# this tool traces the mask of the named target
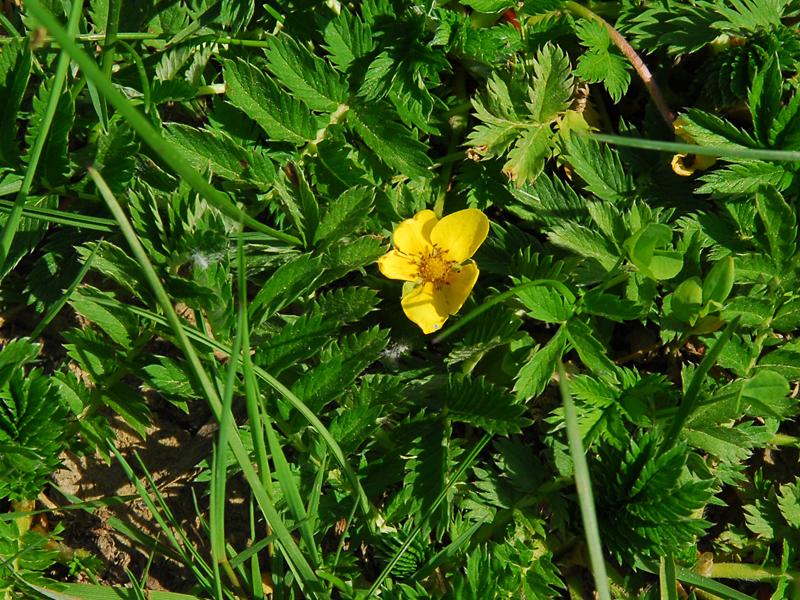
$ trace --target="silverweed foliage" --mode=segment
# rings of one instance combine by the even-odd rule
[[[800,258],[797,223],[800,156],[798,0],[616,0],[600,3],[565,0],[282,0],[78,1],[28,0],[0,7],[0,593],[3,598],[340,598],[344,599],[795,598],[800,585],[797,387],[800,380]],[[54,476],[67,457],[94,458],[127,477],[136,494],[89,498],[62,488]],[[99,504],[142,506],[147,524],[115,517],[103,525],[128,541],[133,558],[124,571],[77,531]],[[167,425],[195,437],[163,465],[138,458],[128,439],[145,449]]]

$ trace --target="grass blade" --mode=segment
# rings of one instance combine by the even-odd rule
[[[565,417],[568,440],[574,467],[575,479],[582,519],[584,526],[591,567],[597,593],[598,600],[610,600],[610,593],[598,525],[589,471],[583,447],[576,409],[569,390],[562,362],[558,360],[558,366],[560,390],[565,410]]]

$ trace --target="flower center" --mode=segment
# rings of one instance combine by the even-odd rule
[[[447,250],[442,250],[434,246],[433,250],[425,254],[421,255],[418,261],[418,276],[425,282],[432,282],[438,289],[446,283],[455,262],[447,259]]]

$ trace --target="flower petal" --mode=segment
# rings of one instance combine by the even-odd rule
[[[431,240],[430,235],[432,230],[438,221],[433,210],[424,210],[417,213],[413,218],[402,221],[395,229],[393,235],[393,241],[395,249],[407,255],[417,255],[425,253],[429,251],[431,247]]]
[[[443,296],[449,314],[456,314],[468,297],[479,275],[479,271],[474,262],[471,261],[449,275],[446,285],[442,287],[439,293]]]
[[[434,226],[430,234],[431,241],[442,249],[448,251],[447,259],[457,262],[461,262],[471,257],[487,236],[489,229],[489,220],[480,210],[469,208],[447,215]]]
[[[392,279],[397,279],[407,281],[415,281],[418,277],[418,266],[409,258],[396,250],[392,250],[378,259],[378,268],[385,277]]]
[[[439,330],[448,318],[448,312],[444,296],[441,292],[436,291],[432,283],[427,283],[416,287],[411,291],[403,296],[401,303],[405,314],[409,319],[420,327],[425,334],[429,334]]]

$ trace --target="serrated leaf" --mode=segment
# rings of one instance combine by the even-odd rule
[[[471,424],[480,427],[490,433],[503,434],[518,432],[528,421],[520,416],[525,412],[525,405],[517,402],[515,398],[501,387],[493,385],[483,378],[471,378],[467,376],[451,376],[448,381],[441,408],[446,407],[448,417],[452,420]],[[439,408],[439,401],[433,403],[434,408]]]
[[[596,259],[605,269],[610,269],[618,262],[618,254],[610,242],[599,233],[594,230],[582,225],[569,223],[553,228],[548,237],[553,244],[567,249],[581,256]]]
[[[251,118],[263,129],[271,140],[291,142],[296,145],[302,145],[315,139],[318,128],[318,123],[305,104],[280,91],[274,82],[253,66],[240,60],[225,60],[223,72],[226,84],[226,97],[233,105]]]
[[[313,243],[318,244],[323,242],[336,240],[354,232],[358,224],[362,223],[371,210],[375,192],[367,188],[359,187],[349,189],[331,202],[316,231]]]
[[[97,150],[94,161],[94,166],[102,175],[109,187],[115,194],[119,194],[128,188],[135,173],[136,163],[136,155],[139,149],[139,144],[128,124],[124,120],[111,118],[107,133],[98,139]]]
[[[83,317],[96,325],[103,331],[116,343],[125,348],[129,348],[132,341],[130,329],[132,324],[124,321],[122,315],[114,313],[108,308],[93,301],[92,296],[85,293],[81,290],[76,290],[70,298],[69,304]]]
[[[248,165],[246,152],[231,139],[223,134],[207,130],[194,128],[183,124],[173,123],[166,126],[166,137],[182,150],[182,154],[198,171],[210,173],[232,181],[241,181]]]
[[[607,145],[602,145],[588,137],[572,133],[564,139],[565,160],[571,164],[578,176],[586,182],[588,190],[603,200],[614,202],[631,196],[635,189],[632,178],[623,167],[618,152]]]
[[[556,289],[545,286],[536,286],[517,289],[515,294],[528,310],[531,317],[537,320],[549,323],[562,323],[568,320],[574,312],[574,304],[570,299],[565,297]]]
[[[249,307],[250,321],[258,325],[279,310],[296,299],[305,291],[309,290],[322,273],[322,257],[303,254],[279,267],[269,278],[250,303]]]
[[[324,351],[320,358],[320,364],[301,376],[299,380],[292,386],[292,390],[314,410],[319,410],[326,404],[344,393],[362,371],[378,358],[388,342],[388,330],[381,330],[377,326],[360,334],[346,336]]]
[[[526,220],[540,221],[547,225],[556,225],[565,221],[580,221],[586,214],[586,203],[572,188],[557,177],[543,173],[533,181],[511,189],[512,194],[524,207],[509,206],[508,209]]]
[[[479,12],[486,13],[496,13],[504,10],[514,5],[513,0],[460,0],[460,4],[468,6]]]
[[[552,148],[552,133],[548,127],[540,125],[534,125],[525,129],[519,136],[508,154],[508,159],[503,168],[503,172],[512,181],[519,185],[527,181],[533,181],[542,173],[546,161],[550,156]]]
[[[703,175],[700,180],[704,183],[695,191],[699,194],[712,194],[718,197],[722,197],[731,194],[753,194],[762,186],[768,185],[776,187],[780,191],[786,190],[792,184],[793,176],[781,163],[750,160],[737,160]]]
[[[363,23],[358,16],[352,14],[346,10],[342,10],[336,17],[328,21],[323,31],[326,51],[330,54],[331,60],[340,70],[346,71],[354,61],[368,54],[374,48],[374,42],[370,28]]]
[[[527,105],[533,120],[542,124],[549,123],[570,106],[574,85],[568,56],[560,47],[548,44],[541,49],[537,54],[533,64],[534,78],[529,89],[529,101]]]
[[[564,325],[567,338],[573,348],[578,354],[584,365],[594,373],[608,380],[615,380],[617,368],[609,358],[605,346],[598,341],[590,327],[578,319],[572,319]]]
[[[618,103],[627,91],[630,84],[631,78],[627,69],[628,64],[623,57],[607,51],[600,52],[596,51],[585,52],[579,58],[576,70],[576,74],[589,83],[602,83],[614,102]]]
[[[770,187],[763,187],[756,195],[756,206],[760,217],[765,229],[771,255],[777,266],[782,267],[788,260],[794,256],[797,248],[797,230],[796,215],[794,211],[787,203],[778,191]]]
[[[594,290],[585,294],[582,299],[582,311],[587,313],[604,317],[613,321],[622,322],[636,319],[641,314],[642,310],[636,303],[630,300],[622,298],[614,294],[605,293],[598,290]]]
[[[352,124],[355,131],[386,165],[409,177],[430,178],[432,173],[428,170],[432,163],[426,153],[427,147],[414,137],[412,132],[402,125],[390,118],[391,113],[387,114],[385,105],[353,107],[347,114],[348,122]]]
[[[771,322],[773,329],[780,332],[793,332],[800,327],[800,298],[794,298],[780,306]]]
[[[770,131],[774,120],[780,110],[782,93],[782,77],[777,56],[772,56],[762,68],[757,72],[748,95],[748,100],[753,119],[754,129],[758,140],[765,145],[770,144]]]
[[[723,318],[730,320],[739,317],[741,327],[758,327],[769,320],[773,313],[773,302],[765,298],[760,298],[743,296],[739,296],[730,300],[726,305],[722,313]]]
[[[38,166],[37,173],[47,187],[57,187],[63,185],[67,180],[70,170],[68,151],[69,147],[69,134],[75,118],[75,108],[72,96],[68,90],[63,90],[58,99],[54,115],[49,128]],[[26,138],[29,148],[33,146],[42,129],[42,125],[53,84],[53,79],[45,81],[39,88],[33,100],[33,110],[26,133]]]
[[[17,140],[17,126],[18,114],[29,78],[32,64],[32,52],[28,41],[18,41],[5,46],[0,54],[0,129],[3,133],[0,137],[0,164],[7,166],[13,166],[17,161],[20,152]]]
[[[536,351],[518,373],[514,389],[518,399],[523,400],[538,396],[544,390],[553,374],[558,360],[563,355],[566,339],[563,326],[556,333],[544,346]]]
[[[332,112],[347,100],[347,89],[339,74],[326,62],[299,44],[289,35],[283,34],[271,38],[266,54],[270,70],[294,95],[313,110]]]

